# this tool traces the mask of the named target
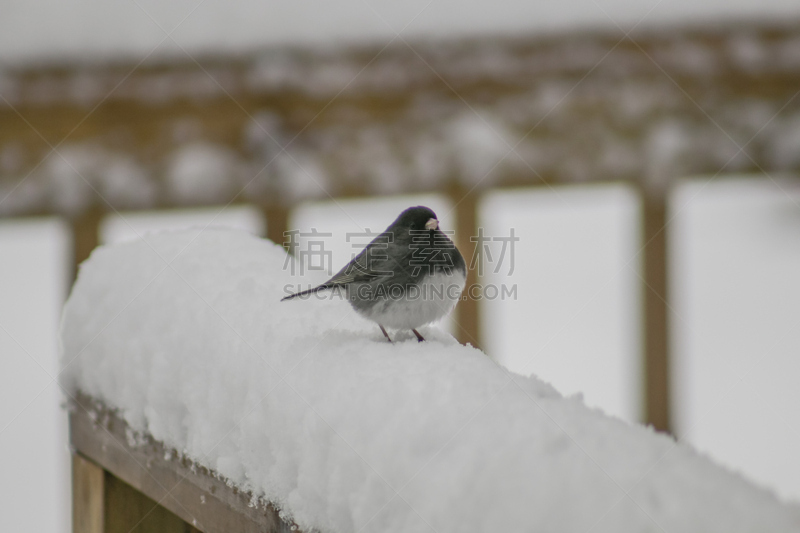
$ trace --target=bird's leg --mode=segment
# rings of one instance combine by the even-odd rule
[[[389,342],[391,343],[392,341],[387,332],[383,326],[379,324],[379,326],[382,332]]]
[[[416,329],[412,329],[413,332],[417,338],[418,342],[422,342],[426,340],[424,338]]]

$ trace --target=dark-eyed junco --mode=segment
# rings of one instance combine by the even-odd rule
[[[426,207],[418,206],[406,209],[385,231],[374,239],[351,261],[328,281],[314,288],[286,296],[282,301],[330,289],[344,289],[349,302],[360,315],[377,323],[390,343],[392,341],[385,328],[411,329],[421,343],[424,339],[416,328],[440,319],[450,312],[459,299],[466,280],[466,267],[464,259],[453,243],[438,227],[439,222],[434,212]]]

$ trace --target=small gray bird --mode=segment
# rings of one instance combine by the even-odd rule
[[[347,299],[360,315],[377,323],[385,336],[391,342],[386,328],[412,330],[420,343],[425,340],[416,328],[435,321],[447,315],[459,300],[466,281],[466,263],[453,242],[439,228],[439,222],[434,212],[426,207],[419,206],[406,209],[385,231],[374,239],[352,260],[332,278],[319,286],[284,297],[282,301],[330,289],[344,289]]]

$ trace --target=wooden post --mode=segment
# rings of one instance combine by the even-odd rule
[[[73,533],[194,533],[198,530],[155,502],[94,463],[75,453],[73,457]]]
[[[92,462],[75,453],[72,456],[72,486],[73,508],[72,513],[73,533],[104,533],[104,470]]]
[[[643,223],[644,253],[643,278],[644,325],[645,421],[660,431],[671,432],[670,403],[669,327],[667,271],[666,204],[666,194],[649,194],[645,191],[643,206]]]
[[[470,191],[457,181],[453,181],[448,188],[448,193],[453,203],[456,215],[455,244],[464,257],[468,267],[475,252],[476,244],[470,238],[477,235],[478,225],[478,216],[477,211],[480,194],[477,190]],[[468,269],[466,287],[461,300],[457,305],[454,311],[454,319],[456,323],[455,338],[463,344],[468,343],[478,348],[482,347],[480,328],[480,303],[477,297],[479,296],[472,287],[476,287],[479,281],[477,269]]]
[[[140,492],[108,472],[105,472],[105,488],[104,492],[105,506],[104,516],[105,528],[104,533],[189,533],[196,530],[177,516]]]
[[[277,204],[261,205],[262,212],[266,223],[266,228],[265,237],[282,246],[285,240],[284,232],[288,230],[290,209],[282,205]]]
[[[70,220],[72,235],[72,281],[74,282],[77,276],[79,264],[89,257],[90,253],[99,245],[99,230],[100,224],[105,214],[101,207],[93,206]]]
[[[128,442],[129,427],[116,411],[106,408],[102,403],[79,392],[71,401],[70,422],[70,441],[75,453],[74,483],[75,533],[198,533],[289,533],[298,531],[295,524],[283,520],[274,505],[254,505],[252,493],[230,486],[212,472],[186,458],[180,458],[177,452],[146,436],[133,445]]]

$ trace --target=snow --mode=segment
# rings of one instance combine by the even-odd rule
[[[800,444],[800,413],[797,408],[800,398],[796,377],[800,374],[800,333],[797,323],[800,288],[797,274],[800,270],[800,192],[795,178],[739,175],[723,180],[700,176],[685,180],[676,190],[671,210],[678,215],[672,228],[674,293],[671,303],[674,310],[675,342],[673,365],[676,430],[684,439],[728,465],[735,466],[757,481],[770,484],[782,497],[800,501],[800,462],[795,461]]]
[[[236,194],[239,188],[234,185],[240,180],[242,166],[233,150],[207,142],[192,142],[181,146],[172,154],[167,173],[167,180],[170,196],[174,201],[188,204],[211,203]]]
[[[19,171],[19,180],[9,180],[8,191],[0,190],[1,198],[9,195],[10,201],[3,202],[0,214],[13,214],[36,209],[49,209],[55,212],[70,215],[78,214],[95,202],[105,207],[108,203],[115,208],[139,208],[154,204],[157,187],[150,173],[131,155],[106,149],[94,142],[67,143],[43,157],[41,164],[27,173]],[[15,149],[9,152],[9,166],[15,166],[14,158],[19,157]]]
[[[106,215],[100,223],[99,234],[101,244],[113,244],[140,239],[143,234],[159,231],[209,227],[233,229],[260,236],[265,230],[265,222],[262,211],[251,205],[227,205],[202,208],[171,209],[156,211],[115,213]]]
[[[795,0],[707,0],[703,2],[688,0],[659,1],[655,0],[581,0],[569,3],[553,0],[530,2],[503,0],[491,3],[417,0],[406,2],[343,0],[333,3],[321,3],[304,0],[245,1],[234,4],[220,0],[194,0],[186,2],[161,2],[150,0],[122,3],[109,3],[98,0],[80,0],[67,4],[54,0],[42,0],[33,4],[20,0],[7,0],[0,24],[0,62],[22,64],[36,60],[132,58],[196,55],[207,53],[235,53],[267,46],[291,44],[320,44],[386,41],[401,33],[403,38],[454,37],[466,35],[543,33],[576,28],[596,27],[627,30],[639,22],[643,26],[753,18],[781,20],[799,15],[800,8]]]
[[[377,327],[359,318],[343,300],[279,302],[284,285],[297,282],[288,272],[282,247],[230,229],[151,234],[142,241],[98,248],[83,266],[64,311],[62,326],[63,384],[70,393],[83,391],[118,409],[135,431],[146,431],[182,454],[228,477],[231,482],[275,502],[305,530],[336,531],[639,531],[723,532],[800,531],[800,507],[786,504],[687,447],[644,427],[628,424],[586,407],[578,397],[564,398],[541,379],[510,374],[476,349],[461,345],[434,327],[422,328],[428,342],[419,345],[410,334],[400,335],[396,344],[386,343]]]
[[[446,138],[450,141],[452,157],[456,162],[457,174],[464,183],[471,188],[482,184],[487,187],[513,158],[509,157],[507,162],[506,156],[512,154],[522,134],[509,131],[502,122],[470,108],[452,120],[448,125]]]
[[[70,532],[70,481],[67,416],[60,406],[63,396],[56,380],[59,367],[57,340],[59,313],[68,286],[69,268],[64,258],[69,248],[69,232],[66,223],[53,217],[0,222],[0,397],[0,455],[3,459],[2,476],[0,483],[0,531],[45,531],[55,533]]]

